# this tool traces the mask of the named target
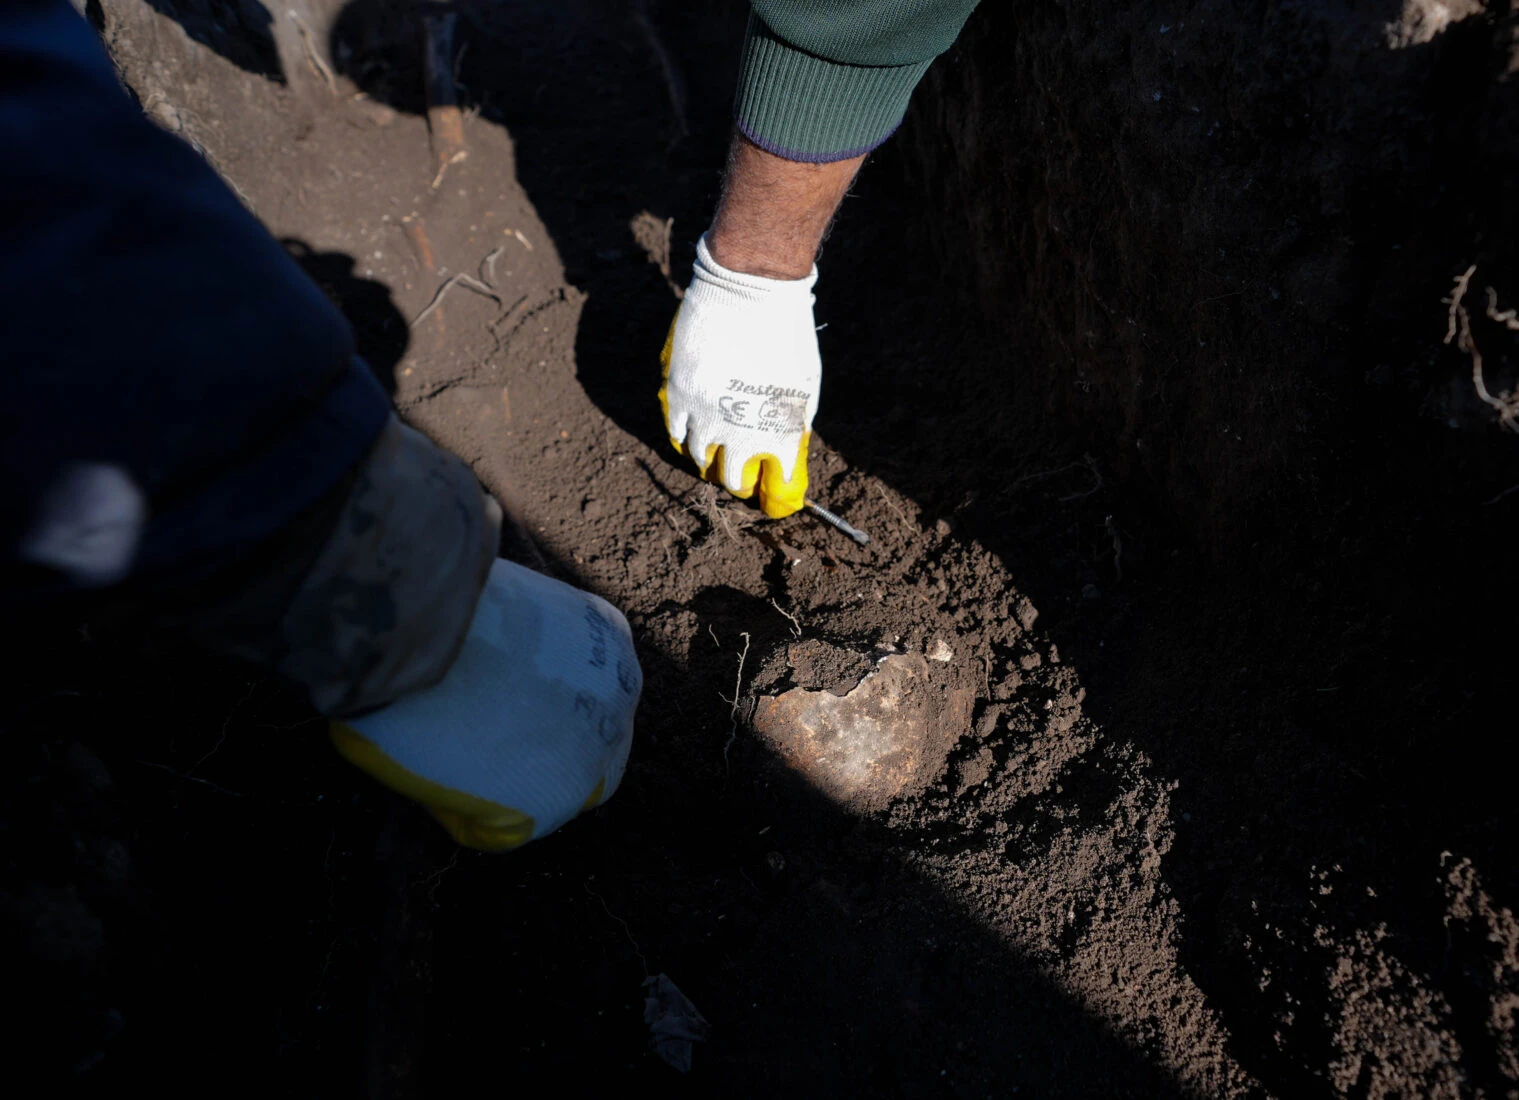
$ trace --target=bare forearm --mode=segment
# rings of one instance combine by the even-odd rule
[[[865,156],[821,164],[790,161],[766,152],[739,134],[735,136],[728,165],[722,199],[707,239],[713,258],[724,267],[748,274],[791,280],[805,278],[811,271],[824,236]]]

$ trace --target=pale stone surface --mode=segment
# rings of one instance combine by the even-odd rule
[[[892,655],[885,657],[846,695],[800,689],[758,699],[753,726],[777,751],[788,766],[805,776],[813,785],[840,802],[877,806],[904,791],[939,754],[928,755],[944,740],[939,730],[942,707],[940,690],[933,685],[923,656]]]

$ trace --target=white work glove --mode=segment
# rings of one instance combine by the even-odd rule
[[[610,797],[620,782],[628,755],[642,679],[626,618],[603,599],[509,562],[494,562],[460,653],[441,682],[367,714],[331,723],[332,738],[341,754],[388,786],[424,804],[462,845],[489,850],[510,849],[546,834]]]
[[[750,498],[758,488],[760,506],[766,514],[777,519],[801,509],[807,491],[807,451],[818,400],[821,365],[812,310],[816,268],[803,280],[777,280],[730,271],[715,263],[704,236],[698,245],[692,280],[675,318],[661,356],[665,380],[659,394],[672,444],[695,461],[703,477],[709,477],[740,498]]]

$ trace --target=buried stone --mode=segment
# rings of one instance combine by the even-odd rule
[[[967,728],[974,696],[970,689],[937,683],[922,655],[904,654],[886,656],[845,695],[799,688],[756,700],[752,727],[774,748],[785,764],[834,800],[860,810],[879,809],[894,798],[921,788],[942,772],[947,750]]]

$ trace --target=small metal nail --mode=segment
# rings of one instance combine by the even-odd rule
[[[849,523],[831,511],[809,499],[805,499],[804,506],[811,512],[848,536],[861,545],[868,545],[871,540],[869,535]]]

